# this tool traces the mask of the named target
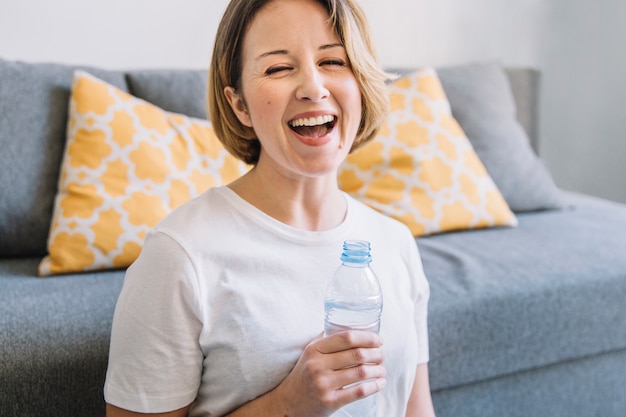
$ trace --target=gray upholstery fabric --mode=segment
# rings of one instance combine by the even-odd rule
[[[505,71],[508,78],[515,101],[516,113],[517,119],[524,129],[535,153],[540,155],[539,124],[539,113],[540,87],[541,73],[537,70],[529,68],[506,68]]]
[[[45,416],[104,416],[103,386],[108,357],[113,310],[123,281],[123,272],[118,271],[60,276],[43,279],[35,277],[40,258],[19,259],[0,259],[0,416],[40,417]]]
[[[623,391],[626,386],[626,350],[617,351],[513,374],[450,389],[435,390],[432,394],[437,417],[605,417],[609,416],[620,417],[626,415],[626,396]]]
[[[127,80],[130,92],[135,96],[154,104],[167,111],[179,113],[198,118],[207,119],[206,100],[207,78],[208,74],[206,70],[135,70],[127,73]]]
[[[470,65],[436,69],[451,105],[453,114],[463,129],[490,175],[512,210],[517,212],[559,208],[561,204],[558,191],[550,174],[532,149],[526,133],[516,118],[516,107],[509,80],[503,69],[497,63],[479,63]],[[524,116],[528,118],[528,108]]]
[[[626,209],[623,205],[567,194],[572,206],[562,210],[518,214],[518,228],[489,229],[445,234],[417,239],[427,277],[431,285],[430,321],[431,381],[433,389],[448,388],[548,365],[626,348],[626,231]]]
[[[519,227],[449,233],[417,239],[431,287],[429,319],[431,384],[438,417],[473,417],[542,415],[623,417],[625,397],[622,388],[626,382],[626,206],[568,193],[566,209],[518,214]],[[44,252],[65,136],[68,98],[73,66],[0,62],[0,416],[104,416],[103,385],[107,363],[112,316],[123,279],[123,271],[114,271],[36,278],[38,264]],[[132,93],[170,111],[203,118],[205,71],[133,71],[126,76]],[[479,108],[470,98],[449,92],[456,88],[477,89],[477,97],[491,97],[482,72],[448,68],[447,91],[453,108]],[[84,68],[95,75],[125,90],[125,81],[122,73]],[[532,104],[518,90],[520,103],[525,103],[522,118],[528,118],[529,126],[536,126]],[[523,89],[527,73],[509,74],[513,87]],[[487,108],[498,116],[503,108]],[[462,77],[472,80],[465,86]]]
[[[46,253],[46,242],[49,230],[65,138],[68,104],[74,67],[54,64],[36,64],[7,61],[0,59],[0,257],[42,255]],[[121,73],[92,69],[88,69],[95,75],[125,90],[125,81]]]

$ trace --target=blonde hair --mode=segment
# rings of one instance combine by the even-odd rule
[[[249,164],[256,164],[261,150],[261,145],[253,129],[241,123],[232,109],[224,93],[226,87],[232,87],[237,91],[241,89],[242,55],[244,37],[250,24],[260,9],[273,0],[232,0],[227,7],[217,31],[208,80],[208,100],[209,116],[217,136],[228,151],[238,158]],[[379,65],[365,15],[355,0],[318,0],[328,11],[331,23],[346,51],[348,58],[362,95],[362,110],[361,123],[352,147],[352,151],[375,137],[387,114],[389,106],[385,83],[388,77]]]

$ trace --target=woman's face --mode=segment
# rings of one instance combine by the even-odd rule
[[[329,22],[328,13],[322,5],[313,0],[274,0],[263,7],[254,18],[244,37],[242,52],[242,71],[240,92],[228,86],[225,91],[231,105],[242,123],[253,128],[261,143],[261,152],[257,169],[270,167],[291,178],[316,177],[336,173],[336,169],[349,151],[360,125],[361,115],[361,95],[359,86],[353,74],[344,48]]]

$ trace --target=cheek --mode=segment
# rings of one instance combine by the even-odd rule
[[[266,89],[256,89],[253,94],[249,94],[247,98],[248,110],[251,120],[255,128],[259,128],[261,123],[271,119],[273,114],[276,101],[271,96],[271,92]]]
[[[355,119],[355,122],[360,125],[360,123],[362,116],[362,96],[360,88],[356,80],[350,83],[346,83],[346,86],[344,98],[345,102],[346,110],[350,111],[351,115],[350,119]]]
[[[349,104],[350,108],[354,111],[354,110],[358,110],[359,114],[361,112],[362,98],[361,90],[359,85],[355,78],[350,81],[344,84],[345,88],[345,96],[346,100]]]

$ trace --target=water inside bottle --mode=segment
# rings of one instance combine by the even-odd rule
[[[369,331],[379,333],[380,327],[380,316],[382,309],[381,304],[360,305],[362,304],[350,304],[328,301],[325,305],[326,318],[325,321],[325,335],[327,336],[341,331],[350,330],[358,330]]]

